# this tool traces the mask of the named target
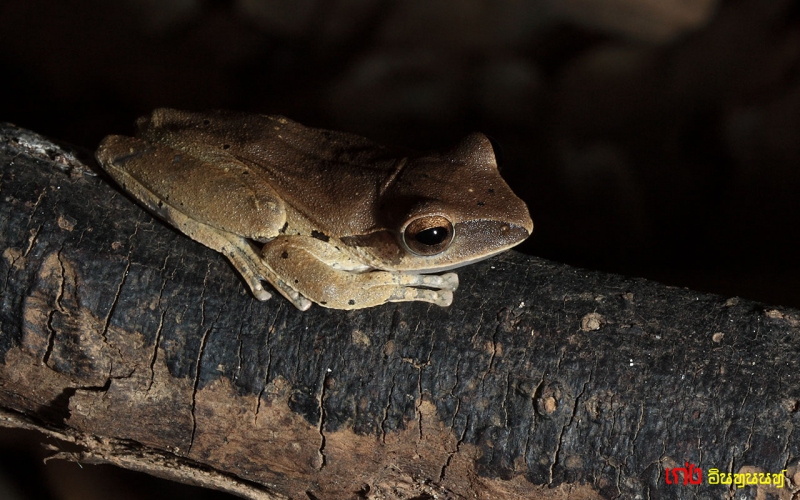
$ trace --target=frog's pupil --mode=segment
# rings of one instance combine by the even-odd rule
[[[448,236],[448,229],[444,227],[434,227],[421,231],[415,235],[415,239],[422,244],[433,246],[442,243]]]

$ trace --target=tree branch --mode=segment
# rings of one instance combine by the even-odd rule
[[[800,398],[800,314],[795,311],[573,268],[512,252],[459,271],[462,285],[449,309],[412,302],[349,312],[314,307],[303,314],[279,297],[262,304],[254,300],[224,257],[180,235],[143,211],[71,152],[29,132],[7,125],[0,127],[0,249],[0,327],[0,424],[41,430],[65,444],[54,457],[113,464],[253,498],[663,498],[722,497],[735,486],[666,484],[665,470],[689,464],[725,472],[786,472],[786,486],[747,486],[765,493],[790,495],[798,481],[798,436],[793,430]]]

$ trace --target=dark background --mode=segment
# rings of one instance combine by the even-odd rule
[[[800,303],[798,248],[800,169],[800,2],[784,0],[356,0],[6,0],[0,4],[0,119],[90,150],[108,133],[132,133],[135,118],[161,106],[198,110],[220,108],[285,115],[307,125],[354,132],[394,146],[418,149],[446,147],[474,129],[487,133],[502,146],[501,168],[508,182],[527,203],[535,223],[534,235],[520,248],[525,252],[573,265],[654,279],[668,284],[798,307]],[[39,465],[42,452],[24,434],[0,433],[5,452],[0,455],[0,496],[11,499],[56,498],[126,498],[200,498],[198,491],[108,468],[62,464]]]

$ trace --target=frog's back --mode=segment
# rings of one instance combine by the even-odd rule
[[[140,135],[150,141],[165,143],[208,162],[221,161],[232,157],[253,170],[256,175],[278,193],[284,201],[334,236],[365,234],[379,229],[377,207],[381,189],[397,170],[402,158],[394,152],[365,138],[351,134],[307,127],[283,117],[220,111],[208,113],[196,113],[164,109],[159,109],[139,120]]]

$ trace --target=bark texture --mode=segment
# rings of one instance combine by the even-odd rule
[[[800,315],[797,311],[573,268],[512,252],[459,271],[462,286],[450,308],[403,303],[352,312],[314,308],[302,314],[278,296],[263,304],[254,300],[225,259],[155,220],[94,170],[91,160],[12,125],[0,125],[0,404],[2,425],[39,429],[65,443],[58,457],[109,463],[256,498],[329,499],[527,498],[560,499],[769,497],[789,499],[800,481],[800,440],[794,430],[800,398]],[[688,464],[728,472],[785,472],[786,486],[734,486],[667,484],[666,470]]]

